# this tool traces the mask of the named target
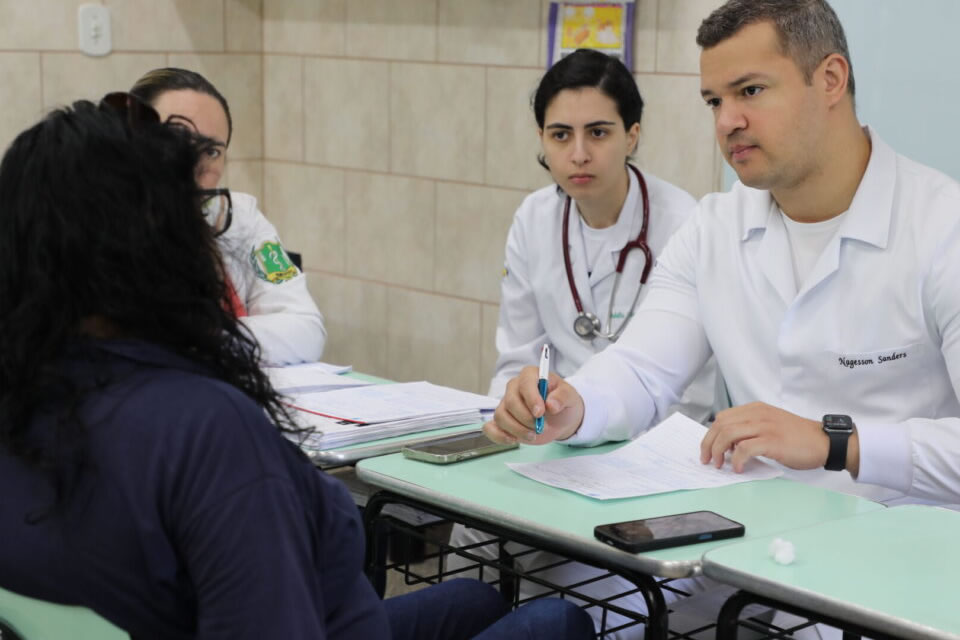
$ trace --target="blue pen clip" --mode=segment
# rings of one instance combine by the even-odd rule
[[[541,351],[541,355],[539,365],[539,369],[538,390],[542,399],[546,401],[548,390],[549,366],[549,344],[544,344]],[[539,416],[535,422],[535,434],[542,434],[544,427],[544,416]],[[544,411],[547,409],[544,406]]]

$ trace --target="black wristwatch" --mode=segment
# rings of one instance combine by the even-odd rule
[[[843,471],[846,467],[846,461],[849,438],[854,430],[854,424],[850,416],[829,414],[823,416],[822,428],[829,438],[830,443],[828,456],[824,468],[833,471]]]

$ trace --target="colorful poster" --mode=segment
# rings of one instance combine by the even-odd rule
[[[628,69],[632,70],[632,53],[634,2],[551,2],[549,14],[548,48],[547,63],[548,68],[564,56],[579,48],[595,49],[616,57],[622,61]]]

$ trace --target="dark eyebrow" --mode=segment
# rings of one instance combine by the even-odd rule
[[[603,120],[586,123],[583,128],[590,128],[598,126],[612,126],[617,123],[610,121],[601,121]],[[574,127],[561,123],[554,123],[546,125],[545,129],[554,129],[573,130]]]
[[[752,72],[743,75],[732,81],[726,84],[726,88],[732,89],[747,83],[760,79],[767,79],[766,75],[756,72]],[[701,96],[705,97],[714,95],[714,92],[708,89],[701,89]]]

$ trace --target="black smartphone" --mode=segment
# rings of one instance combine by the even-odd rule
[[[438,464],[447,464],[490,454],[505,450],[517,448],[517,443],[501,444],[493,442],[481,432],[471,432],[466,434],[459,434],[417,444],[402,448],[403,455],[408,458]]]
[[[743,536],[745,531],[743,525],[711,511],[697,511],[685,513],[595,526],[594,534],[597,539],[618,548],[634,553],[713,540]]]

